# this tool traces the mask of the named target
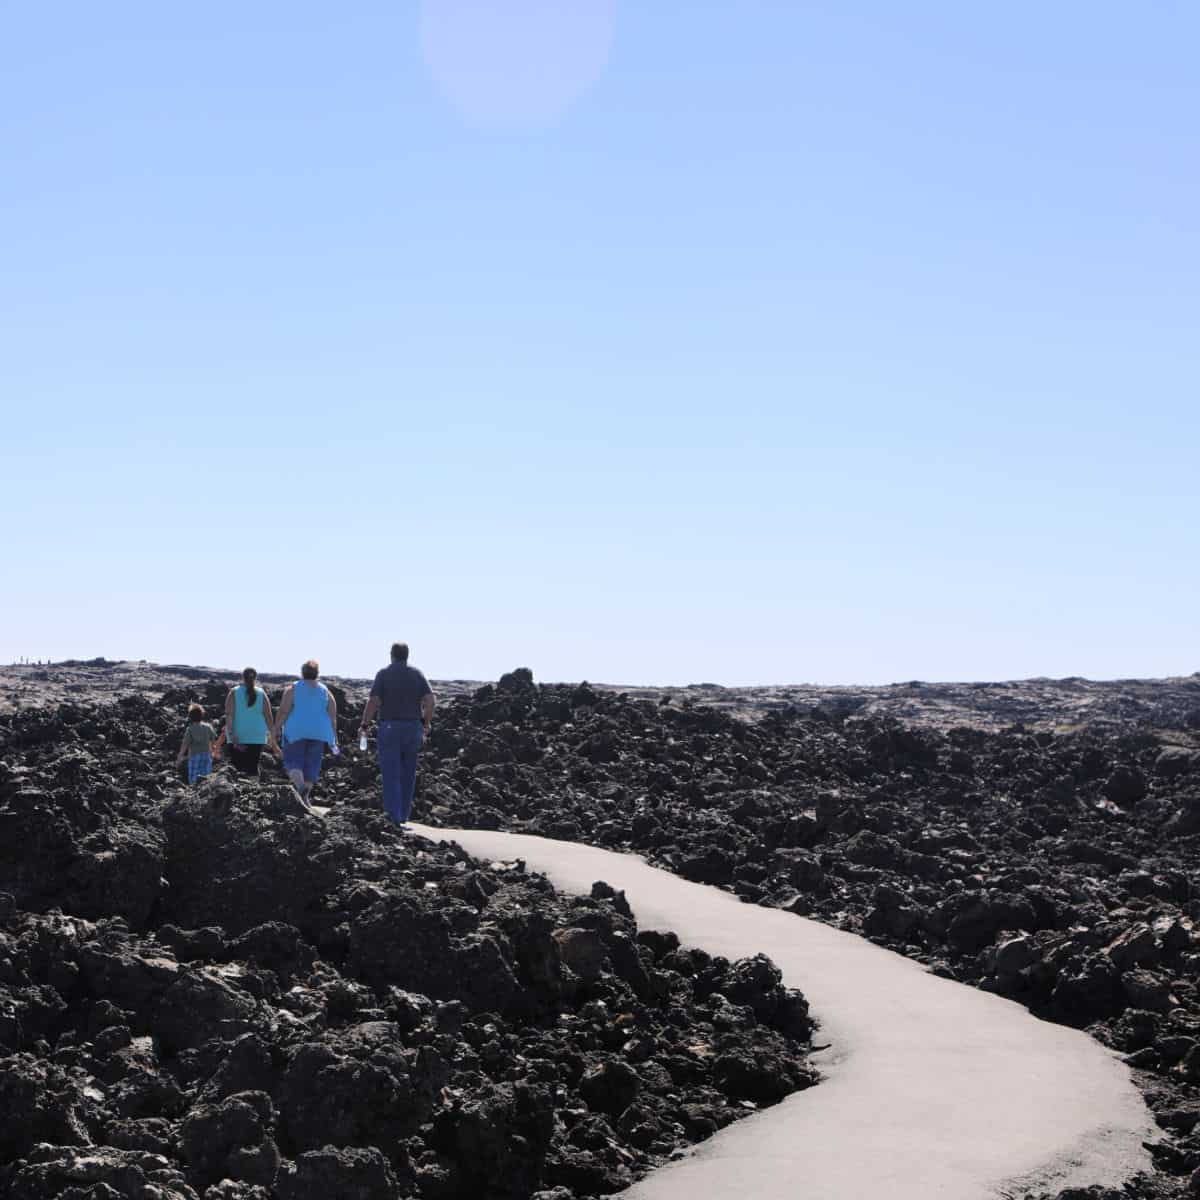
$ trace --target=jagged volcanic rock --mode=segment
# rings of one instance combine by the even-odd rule
[[[10,1200],[139,1198],[225,1200],[315,1197],[522,1198],[556,1189],[563,1199],[616,1191],[685,1145],[816,1080],[805,1059],[811,1027],[805,1002],[763,958],[732,963],[682,948],[668,931],[639,931],[622,896],[599,882],[590,897],[566,898],[518,864],[485,868],[458,849],[400,835],[373,807],[374,770],[361,760],[334,763],[321,790],[337,804],[322,816],[305,812],[266,761],[262,780],[238,779],[225,770],[191,790],[170,767],[186,702],[197,697],[217,717],[225,688],[198,679],[154,700],[138,695],[100,706],[86,698],[0,717],[0,1198]]]
[[[1162,1174],[1138,1184],[1142,1196],[1178,1195],[1200,1160],[1192,1110],[1200,1105],[1200,963],[1200,874],[1200,748],[1188,696],[1200,697],[1200,680],[1185,681],[1161,704],[1140,700],[1122,720],[1115,700],[1096,723],[1060,729],[903,724],[850,709],[794,708],[751,722],[663,697],[657,703],[582,687],[540,687],[513,672],[502,686],[487,686],[445,708],[423,760],[418,809],[434,823],[506,829],[587,840],[609,849],[632,849],[690,879],[728,888],[747,900],[830,921],[925,962],[938,973],[1010,996],[1044,1018],[1079,1026],[1131,1058],[1158,1123],[1177,1137],[1155,1152]]]

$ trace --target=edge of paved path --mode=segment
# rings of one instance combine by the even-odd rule
[[[623,890],[641,928],[673,929],[684,943],[732,959],[765,952],[780,966],[786,985],[803,990],[821,1027],[817,1040],[830,1048],[812,1055],[823,1076],[821,1084],[725,1129],[622,1194],[632,1200],[672,1200],[752,1194],[759,1200],[859,1200],[885,1192],[890,1200],[993,1200],[1029,1189],[1120,1184],[1152,1164],[1144,1144],[1158,1133],[1128,1070],[1115,1055],[1083,1032],[1041,1021],[1015,1002],[934,976],[914,962],[865,939],[795,915],[748,904],[719,889],[685,880],[632,855],[522,834],[413,826],[412,833],[437,841],[454,841],[479,859],[523,860],[565,892],[586,893],[597,879]]]

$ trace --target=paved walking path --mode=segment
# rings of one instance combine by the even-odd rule
[[[825,1079],[814,1088],[722,1131],[681,1161],[662,1168],[622,1195],[632,1200],[860,1200],[983,1200],[1022,1195],[1026,1188],[1118,1184],[1150,1165],[1142,1143],[1155,1129],[1126,1068],[1108,1051],[1083,1033],[1037,1020],[1017,1004],[928,974],[920,965],[852,935],[789,914],[743,903],[724,891],[680,879],[635,857],[576,844],[498,832],[446,830],[414,825],[413,832],[433,839],[458,841],[470,854],[487,859],[524,859],[530,869],[543,872],[563,891],[587,894],[596,879],[624,890],[641,928],[675,930],[682,942],[733,959],[763,951],[782,969],[785,984],[803,989],[821,1026],[816,1041],[831,1047],[813,1056]]]

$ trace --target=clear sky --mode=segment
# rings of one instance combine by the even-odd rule
[[[466,0],[164,4],[159,1],[0,3],[0,513],[4,534],[0,659],[105,655],[285,670],[313,654],[332,675],[372,672],[398,637],[432,677],[487,678],[526,664],[542,679],[721,684],[1184,674],[1200,668],[1200,72],[1200,6],[1187,2],[884,0]]]

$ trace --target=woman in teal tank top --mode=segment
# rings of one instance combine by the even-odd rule
[[[264,690],[256,687],[257,672],[253,667],[246,667],[242,674],[243,683],[229,691],[225,705],[225,732],[231,764],[242,774],[256,775],[263,746],[269,746],[276,754],[280,753],[272,732],[272,708]]]

